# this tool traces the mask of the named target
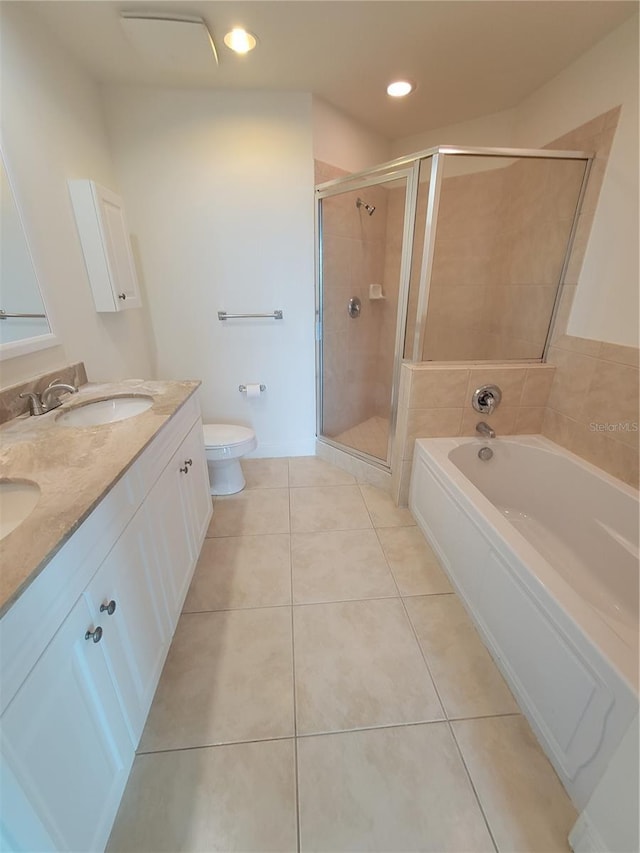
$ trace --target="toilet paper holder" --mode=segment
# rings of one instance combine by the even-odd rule
[[[241,383],[238,387],[240,392],[246,392],[247,388],[247,386]],[[260,384],[260,391],[262,392],[266,391],[266,385],[264,384]]]

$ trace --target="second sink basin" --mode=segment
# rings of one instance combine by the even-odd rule
[[[150,408],[153,404],[153,398],[144,396],[123,396],[102,400],[94,401],[78,405],[59,414],[56,418],[56,423],[65,426],[93,426],[109,424],[136,416]]]
[[[40,487],[32,481],[18,481],[0,480],[0,539],[4,538],[23,522],[32,512],[40,498]]]

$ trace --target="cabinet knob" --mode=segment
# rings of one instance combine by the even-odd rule
[[[100,608],[100,612],[106,612],[109,616],[113,615],[116,610],[116,604],[115,600],[111,600],[106,604],[101,604]]]
[[[85,634],[85,640],[92,639],[93,643],[98,643],[102,638],[103,633],[103,629],[99,626],[93,631],[88,630]]]
[[[185,465],[192,466],[193,462],[191,458],[186,460],[185,461]]]
[[[187,474],[189,471],[189,467],[188,469],[187,465],[185,461],[185,466],[184,468],[180,467],[180,472]]]
[[[123,292],[123,293],[118,294],[118,299],[125,301],[127,297],[126,293]]]

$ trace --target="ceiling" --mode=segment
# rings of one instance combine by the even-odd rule
[[[395,139],[513,107],[639,9],[637,2],[610,0],[376,0],[259,0],[252,2],[189,0],[130,2],[79,0],[36,0],[28,6],[96,79],[105,82],[240,89],[312,92],[388,139]],[[220,62],[208,72],[192,73],[154,68],[137,52],[124,35],[119,22],[120,10],[139,10],[201,15],[206,21],[217,46]],[[236,56],[223,45],[222,37],[231,27],[240,25],[258,35],[258,47],[246,56]],[[385,92],[387,82],[405,76],[417,83],[417,90],[405,100],[390,99]]]

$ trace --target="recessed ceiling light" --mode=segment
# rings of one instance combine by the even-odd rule
[[[405,80],[400,80],[390,83],[387,87],[387,93],[393,97],[403,97],[411,93],[415,87],[413,83]]]
[[[242,54],[246,53],[255,48],[257,41],[254,35],[241,28],[234,28],[224,36],[224,41],[225,45],[235,52]]]

